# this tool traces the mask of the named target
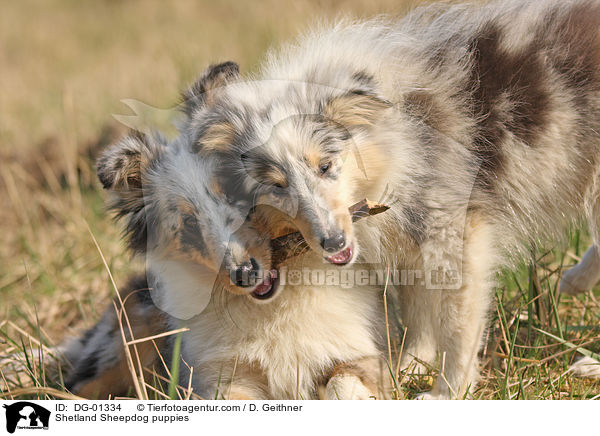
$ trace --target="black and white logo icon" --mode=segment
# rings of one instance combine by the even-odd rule
[[[23,401],[8,405],[4,405],[6,417],[6,429],[10,434],[14,433],[16,429],[25,429],[29,430],[36,429],[48,429],[51,412],[43,407],[34,403]]]

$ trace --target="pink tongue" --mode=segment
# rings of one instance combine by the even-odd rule
[[[267,293],[271,290],[272,284],[271,276],[271,272],[269,272],[262,283],[257,286],[253,292],[254,293],[258,295],[263,295]]]
[[[349,246],[349,247],[342,251],[332,256],[328,257],[328,259],[331,263],[338,264],[343,264],[348,262],[352,254],[352,246]]]

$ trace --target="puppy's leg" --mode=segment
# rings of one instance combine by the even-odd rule
[[[591,289],[594,285],[600,281],[600,246],[594,243],[587,251],[579,263],[565,272],[562,276],[559,289],[561,293],[572,295],[576,295],[587,290]]]
[[[463,398],[466,392],[474,389],[478,380],[478,354],[486,325],[486,320],[492,288],[483,280],[471,279],[472,283],[457,291],[449,291],[442,297],[442,322],[440,336],[440,374],[437,379],[431,394],[431,398],[440,399],[452,398],[457,399]]]
[[[232,374],[228,381],[224,382],[229,386],[223,388],[223,399],[232,400],[266,400],[273,399],[269,393],[268,382],[263,372],[258,365],[239,362],[236,364],[230,362]]]
[[[574,267],[565,272],[562,277],[559,290],[563,293],[574,295],[594,287],[600,280],[600,181],[598,181],[600,170],[594,178],[595,182],[591,186],[585,202],[589,223],[590,232],[595,243],[588,249],[580,262]],[[575,376],[600,379],[600,362],[590,357],[583,357],[571,365],[569,369]]]
[[[600,281],[600,182],[595,182],[591,187],[586,197],[585,206],[588,219],[590,232],[594,241],[593,245],[588,249],[582,259],[577,265],[563,273],[559,289],[561,293],[573,295],[589,290]]]
[[[492,294],[494,269],[496,265],[496,258],[492,240],[492,234],[490,226],[481,220],[471,217],[467,223],[462,254],[462,278],[458,289],[449,289],[441,291],[440,332],[439,330],[440,373],[431,392],[421,396],[425,399],[463,398],[466,393],[474,388],[478,378],[478,354],[480,350]]]
[[[437,332],[436,323],[438,323],[437,315],[440,310],[439,291],[429,291],[420,286],[401,286],[399,293],[399,302],[402,321],[406,334],[401,359],[401,368],[405,369],[410,366],[415,373],[425,374],[427,369],[423,363],[434,363],[437,353]]]
[[[335,367],[325,387],[325,399],[332,400],[356,400],[379,399],[390,399],[392,387],[389,371],[385,362],[379,356],[373,356],[354,361],[342,363]]]

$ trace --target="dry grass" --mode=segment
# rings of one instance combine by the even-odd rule
[[[206,1],[110,1],[84,2],[56,0],[44,2],[9,2],[3,5],[0,26],[0,195],[0,356],[24,349],[38,350],[42,344],[52,346],[95,322],[114,294],[108,271],[114,275],[118,284],[143,265],[130,259],[120,241],[119,231],[103,211],[103,195],[93,173],[92,161],[98,149],[118,137],[125,129],[110,116],[114,113],[131,113],[119,100],[129,97],[159,108],[169,108],[177,101],[177,93],[210,62],[232,59],[239,62],[243,70],[253,70],[267,46],[289,38],[313,22],[342,13],[365,17],[382,12],[400,14],[415,1],[387,0],[347,0],[282,2],[266,0],[259,4],[226,0],[217,3]],[[598,351],[600,309],[597,292],[577,297],[555,298],[555,285],[562,263],[573,264],[583,246],[575,236],[568,252],[552,252],[516,274],[506,273],[498,293],[498,312],[494,315],[484,355],[484,380],[474,396],[481,398],[590,398],[600,394],[600,383],[574,378],[564,372],[576,354],[568,344],[585,344],[586,349]],[[70,394],[47,384],[42,362],[52,357],[43,352],[29,361],[22,382],[13,384],[9,397],[72,398]],[[400,396],[409,397],[430,383],[431,377],[417,377],[394,369],[398,375]],[[106,268],[88,229],[89,227],[106,259]],[[393,361],[400,348],[394,339],[390,345]],[[178,397],[191,395],[183,386],[177,392]],[[164,396],[151,390],[147,395]]]

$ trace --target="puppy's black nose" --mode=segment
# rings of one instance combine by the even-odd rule
[[[344,246],[346,242],[345,239],[345,235],[342,231],[341,233],[335,235],[329,238],[322,239],[321,244],[325,251],[331,253],[335,253],[341,250]]]
[[[256,280],[259,274],[260,268],[258,264],[254,258],[251,258],[250,260],[242,264],[236,269],[232,270],[230,276],[231,280],[236,286],[243,287],[248,287],[256,285]]]

